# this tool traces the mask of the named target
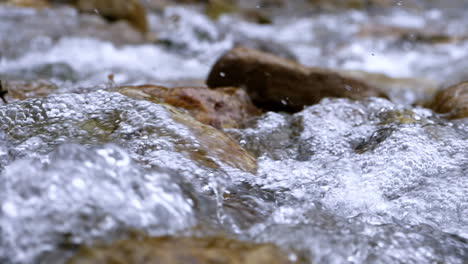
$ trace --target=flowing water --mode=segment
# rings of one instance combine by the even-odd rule
[[[136,230],[153,235],[190,234],[194,228],[203,236],[221,231],[247,241],[272,242],[291,252],[291,260],[316,263],[468,263],[468,119],[449,121],[427,109],[410,105],[418,99],[419,89],[394,95],[395,101],[373,98],[362,101],[343,99],[326,99],[295,114],[268,112],[239,129],[226,129],[226,133],[258,159],[257,174],[246,172],[211,152],[190,126],[174,117],[172,110],[166,106],[129,98],[113,91],[115,84],[201,84],[217,57],[237,43],[245,43],[291,57],[306,65],[381,73],[394,77],[428,79],[443,87],[468,78],[468,23],[466,3],[448,4],[441,7],[403,8],[400,2],[389,10],[303,13],[286,10],[269,25],[258,25],[233,16],[224,16],[213,22],[195,7],[177,6],[149,14],[150,25],[160,41],[154,44],[140,38],[124,23],[107,24],[97,16],[81,15],[69,6],[38,10],[0,5],[0,78],[6,82],[45,80],[58,88],[51,96],[0,105],[0,263],[63,263],[81,245],[114,240]],[[433,30],[455,40],[436,43],[418,40],[415,32],[407,38],[396,37],[390,33],[376,36],[364,34],[369,25]],[[115,77],[111,83],[106,77],[111,74]]]

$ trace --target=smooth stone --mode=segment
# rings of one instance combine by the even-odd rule
[[[429,109],[430,108],[436,112],[443,114],[449,119],[457,119],[464,118],[468,117],[468,82],[463,82],[442,90],[437,93],[432,101],[426,105]]]
[[[327,69],[307,67],[290,60],[285,59],[256,50],[243,47],[236,47],[223,55],[212,68],[207,80],[207,85],[212,88],[232,86],[245,88],[255,105],[267,110],[276,111],[296,112],[301,110],[306,106],[315,104],[325,97],[339,97],[359,100],[368,97],[387,97],[383,92],[368,84],[353,78],[345,77],[336,72]]]

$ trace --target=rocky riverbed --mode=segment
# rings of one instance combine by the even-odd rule
[[[6,0],[0,1],[0,238],[0,264],[197,263],[301,263],[439,263],[468,264],[468,31],[467,4],[461,0],[439,1],[424,0],[396,1],[390,0],[350,1],[212,0],[202,1],[138,0]]]

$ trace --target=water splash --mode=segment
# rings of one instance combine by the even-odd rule
[[[63,145],[47,155],[38,155],[34,158],[19,159],[7,166],[1,175],[2,187],[2,216],[0,223],[2,234],[2,257],[13,263],[38,263],[40,259],[52,258],[59,248],[65,257],[68,250],[97,239],[107,240],[120,237],[133,230],[145,230],[153,235],[169,234],[192,225],[193,221],[192,202],[183,195],[179,186],[171,179],[172,175],[156,171],[146,172],[134,164],[128,154],[122,149],[113,145],[109,145],[89,149],[78,145]],[[64,260],[54,256],[54,263],[60,263]]]

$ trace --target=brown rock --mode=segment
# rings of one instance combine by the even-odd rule
[[[46,0],[8,0],[7,3],[12,5],[24,7],[43,8],[48,6],[48,1]]]
[[[76,0],[76,6],[80,11],[85,12],[97,13],[106,18],[110,20],[125,20],[129,22],[133,27],[144,33],[148,33],[148,26],[145,8],[144,7],[139,0]]]
[[[250,153],[241,147],[238,143],[222,132],[210,126],[203,124],[186,114],[181,113],[176,109],[166,105],[166,109],[170,111],[172,119],[177,122],[189,128],[193,133],[200,144],[200,148],[186,151],[182,143],[176,150],[179,152],[185,152],[194,160],[210,168],[219,168],[219,161],[232,167],[255,174],[257,170],[257,161]],[[211,158],[215,156],[215,160]]]
[[[231,13],[237,11],[237,8],[231,0],[209,0],[207,5],[206,8],[205,12],[209,18],[210,17],[212,19],[216,19],[220,16],[226,13]]]
[[[176,152],[184,153],[194,160],[207,167],[215,169],[220,168],[220,163],[226,164],[234,168],[255,174],[257,169],[257,164],[256,160],[249,152],[244,149],[236,142],[228,136],[219,130],[211,126],[202,123],[187,114],[183,113],[173,106],[166,104],[164,106],[171,116],[174,121],[187,127],[194,135],[200,146],[194,149],[185,147],[193,143],[181,141],[176,145]],[[164,102],[155,95],[159,91],[163,94],[165,89],[170,90],[166,88],[148,88],[150,93],[146,93],[144,89],[133,87],[125,87],[118,89],[121,93],[130,97],[138,99],[147,99],[159,103]],[[196,102],[193,106],[197,107]]]
[[[44,80],[30,81],[14,81],[6,81],[0,82],[0,91],[3,91],[5,100],[9,102],[13,102],[20,101],[25,99],[30,98],[44,97],[52,93],[58,89],[56,85],[50,82]]]
[[[221,237],[190,238],[156,237],[154,238],[130,239],[116,242],[110,245],[104,245],[81,249],[76,255],[67,261],[67,264],[106,264],[110,263],[121,264],[149,264],[151,263],[178,264],[284,264],[291,263],[283,252],[275,246],[271,244],[254,244]]]
[[[427,105],[430,108],[439,113],[446,114],[447,118],[451,119],[455,119],[464,118],[468,117],[468,82],[462,82],[462,83],[455,85],[440,91],[436,94],[432,102]]]
[[[268,110],[294,112],[302,110],[305,106],[317,103],[324,97],[342,97],[354,99],[361,99],[365,97],[374,96],[387,97],[381,91],[361,81],[351,78],[344,77],[337,73],[326,69],[305,67],[292,61],[259,51],[242,47],[238,47],[229,51],[220,58],[213,67],[206,81],[209,87],[241,86],[246,88],[247,92],[256,105]]]
[[[242,122],[261,113],[251,102],[247,94],[241,89],[230,87],[221,88],[216,90],[212,90],[204,87],[188,87],[168,88],[160,86],[146,85],[140,86],[127,86],[119,88],[119,92],[128,96],[139,99],[145,99],[160,103],[166,103],[178,108],[187,110],[194,118],[203,123],[219,128],[230,128],[239,127]]]

